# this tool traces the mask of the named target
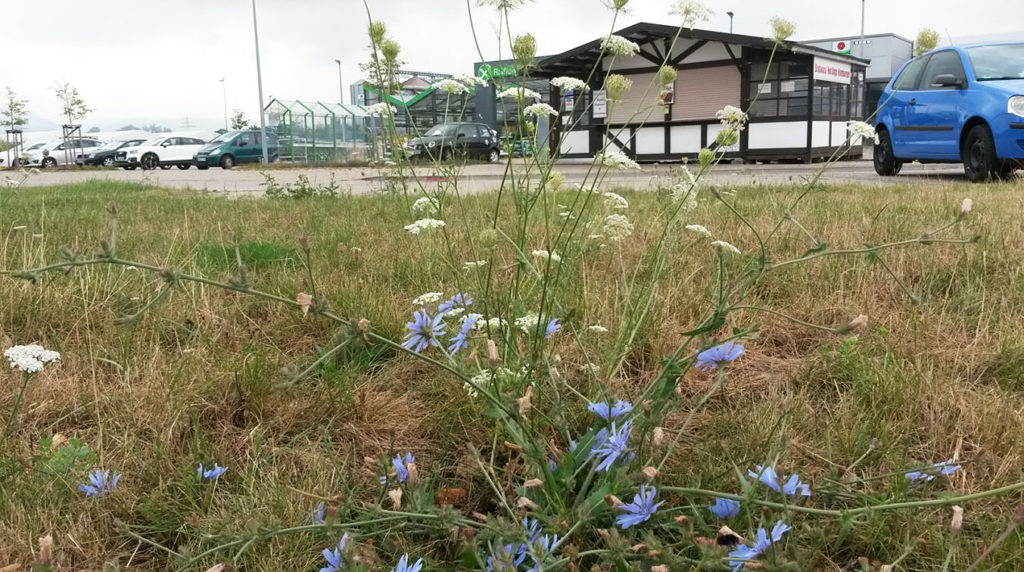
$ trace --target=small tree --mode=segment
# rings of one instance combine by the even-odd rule
[[[3,118],[3,123],[8,130],[16,130],[27,123],[27,109],[26,111],[27,100],[18,99],[16,93],[9,87],[7,87],[7,100],[6,104],[0,113]]]
[[[937,31],[928,28],[924,28],[917,35],[916,40],[915,55],[919,56],[934,49],[937,45],[939,40],[939,35]]]
[[[246,129],[248,125],[248,121],[245,116],[244,112],[236,108],[233,110],[233,114],[231,118],[231,130],[239,130]]]
[[[62,106],[62,114],[67,120],[67,125],[72,125],[77,120],[84,118],[92,109],[86,106],[77,89],[68,82],[55,83],[53,89],[56,95],[61,102]]]

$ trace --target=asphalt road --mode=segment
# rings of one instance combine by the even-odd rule
[[[234,196],[261,195],[265,189],[265,179],[261,171],[250,169],[223,170],[218,168],[201,171],[194,168],[183,170],[174,168],[169,170],[144,171],[106,170],[82,170],[42,171],[25,181],[24,186],[48,186],[96,180],[147,182],[160,186],[230,194]],[[879,177],[868,160],[839,162],[828,169],[822,178],[825,183],[857,183],[874,185],[915,184],[964,181],[962,169],[959,165],[929,165],[907,164],[898,177]],[[796,184],[815,175],[822,168],[820,164],[721,165],[710,174],[709,182],[727,185],[773,185]],[[367,167],[346,168],[278,168],[265,171],[279,183],[295,183],[300,176],[306,176],[314,184],[323,185],[329,183],[332,175],[340,191],[356,194],[366,194],[381,190],[385,184],[376,169]],[[605,186],[621,186],[639,189],[653,188],[679,170],[678,165],[664,164],[650,164],[637,171],[609,173]],[[458,188],[467,192],[492,190],[500,186],[505,170],[505,163],[471,165],[464,167]],[[563,161],[556,168],[569,184],[581,182],[589,170],[588,162]],[[417,176],[427,185],[437,182],[431,167],[416,168]]]

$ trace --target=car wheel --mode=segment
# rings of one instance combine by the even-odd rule
[[[122,167],[124,168],[122,169],[129,170],[135,170],[137,167],[134,165],[127,165]]]
[[[452,161],[454,157],[454,149],[450,147],[448,148],[443,148],[440,154],[440,159],[443,161]]]
[[[220,162],[220,166],[224,169],[228,169],[228,170],[232,169],[235,163],[234,158],[230,155],[224,155]]]
[[[487,158],[488,162],[493,163],[497,163],[500,159],[500,151],[496,148],[494,148],[489,151]]]
[[[898,174],[902,167],[902,162],[897,160],[894,155],[891,139],[887,130],[883,129],[877,131],[878,141],[873,148],[873,162],[876,173],[881,176],[894,176]]]
[[[196,166],[198,170],[208,170],[209,168],[209,166],[203,165],[198,165]]]
[[[41,167],[46,168],[51,168],[57,166],[57,160],[52,157],[45,157],[41,163]]]
[[[1011,178],[1016,170],[1022,166],[1014,161],[1010,160],[1008,161],[1004,161],[997,171],[997,175],[1000,179],[1007,180]]]
[[[152,170],[156,169],[159,165],[159,161],[158,157],[154,154],[150,153],[150,154],[145,155],[141,158],[140,163],[143,170]]]
[[[186,170],[190,168],[192,164],[185,163],[181,163],[183,164],[178,164],[177,167],[181,170]]]
[[[162,170],[168,170],[172,168],[172,165],[166,165],[162,164],[158,167]]]
[[[102,166],[107,167],[113,167],[115,163],[114,157],[110,156],[103,158],[102,162]]]
[[[999,166],[996,158],[994,142],[989,128],[984,125],[977,125],[969,131],[962,150],[962,156],[966,178],[971,182],[986,182],[996,175]]]

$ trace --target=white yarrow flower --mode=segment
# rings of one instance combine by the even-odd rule
[[[610,149],[600,153],[594,158],[598,164],[610,167],[623,171],[630,169],[640,169],[639,164],[617,149]]]
[[[563,77],[558,77],[551,80],[550,84],[564,91],[584,91],[589,89],[586,83],[582,80],[570,77],[562,76]]]
[[[474,328],[476,330],[485,330],[492,333],[499,333],[508,326],[507,321],[497,317],[494,317],[487,320],[479,320],[475,323]]]
[[[466,74],[462,74],[457,76],[456,76],[455,80],[469,87],[476,86],[484,86],[488,85],[487,81],[475,76],[471,76]]]
[[[539,318],[537,314],[531,312],[515,320],[515,326],[525,333],[529,334],[535,331],[539,322]]]
[[[689,231],[709,237],[713,236],[704,226],[695,224],[690,225],[686,225],[685,229]]]
[[[418,235],[425,230],[440,228],[446,226],[446,223],[442,220],[428,218],[424,218],[416,221],[412,224],[405,226],[404,229],[414,235]]]
[[[550,260],[556,263],[561,262],[561,257],[555,252],[550,253],[546,250],[541,250],[540,249],[532,251],[532,255],[537,258],[545,260]]]
[[[44,369],[45,364],[61,359],[60,353],[50,350],[46,350],[42,346],[35,344],[28,345],[20,345],[7,348],[4,352],[4,356],[8,359],[11,368],[17,369],[27,374],[31,374],[36,373]]]
[[[731,244],[725,241],[720,240],[716,240],[711,243],[712,246],[738,255],[742,253],[740,250]]]
[[[731,105],[727,105],[716,113],[716,117],[724,126],[732,127],[737,131],[741,132],[748,119],[747,114],[737,107]]]
[[[625,198],[618,194],[613,192],[603,192],[602,195],[604,198],[606,207],[613,210],[624,210],[628,209],[629,205],[628,201]]]
[[[602,42],[601,48],[610,54],[615,55],[620,55],[628,56],[638,54],[640,49],[638,44],[618,35],[613,34],[606,37]]]
[[[613,214],[605,217],[604,222],[603,231],[609,240],[616,241],[620,241],[632,235],[634,228],[626,216],[619,214]]]
[[[395,115],[398,111],[396,107],[385,102],[381,102],[372,105],[366,108],[368,114],[375,117],[388,116],[389,110],[391,115]]]
[[[677,0],[669,10],[669,14],[682,17],[682,26],[692,30],[695,26],[697,22],[707,22],[713,13],[707,6],[697,0]]]
[[[521,97],[524,99],[541,100],[542,96],[537,92],[529,89],[516,87],[510,87],[498,93],[496,98],[501,99],[509,98],[518,99]]]
[[[428,292],[416,297],[411,303],[415,306],[426,306],[440,301],[445,295],[441,292]]]
[[[557,116],[559,112],[549,105],[544,103],[535,103],[524,108],[523,113],[526,116],[542,117],[545,116]]]
[[[437,215],[440,209],[440,203],[436,198],[426,197],[421,197],[415,201],[411,207],[414,214],[422,216],[423,215]]]
[[[603,334],[609,332],[608,328],[604,327],[600,325],[592,325],[588,327],[588,331],[598,334]]]
[[[432,87],[452,95],[456,95],[466,93],[470,91],[464,83],[451,79],[444,79],[432,84]]]

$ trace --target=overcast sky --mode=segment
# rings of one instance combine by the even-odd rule
[[[0,89],[8,85],[29,102],[30,130],[56,129],[60,124],[60,106],[51,89],[55,81],[66,80],[77,87],[92,110],[83,125],[111,131],[126,124],[159,123],[179,130],[187,114],[195,128],[216,129],[223,125],[221,78],[226,77],[228,109],[240,108],[251,118],[257,118],[258,101],[250,0],[48,0],[44,6],[33,1],[1,0],[3,55],[0,59]],[[334,59],[342,59],[347,102],[349,83],[359,78],[358,62],[367,60],[366,13],[362,0],[257,0],[265,98],[337,101],[339,73]],[[479,60],[470,30],[466,0],[367,0],[374,17],[387,23],[391,36],[401,44],[406,69],[448,73],[472,73],[472,63]],[[892,32],[911,39],[926,26],[953,37],[1016,32],[1024,40],[1019,0],[866,0],[866,34]],[[715,15],[702,28],[728,32],[728,11],[735,12],[735,33],[769,36],[768,19],[776,15],[792,20],[797,26],[796,40],[860,34],[861,2],[857,0],[707,0]],[[558,53],[607,33],[612,17],[603,0],[535,0],[513,16],[513,33],[533,32],[541,54]],[[675,24],[667,13],[672,0],[630,0],[629,10],[616,29],[639,21]],[[498,57],[494,28],[497,17],[493,9],[476,7],[477,0],[470,0],[486,59]]]

